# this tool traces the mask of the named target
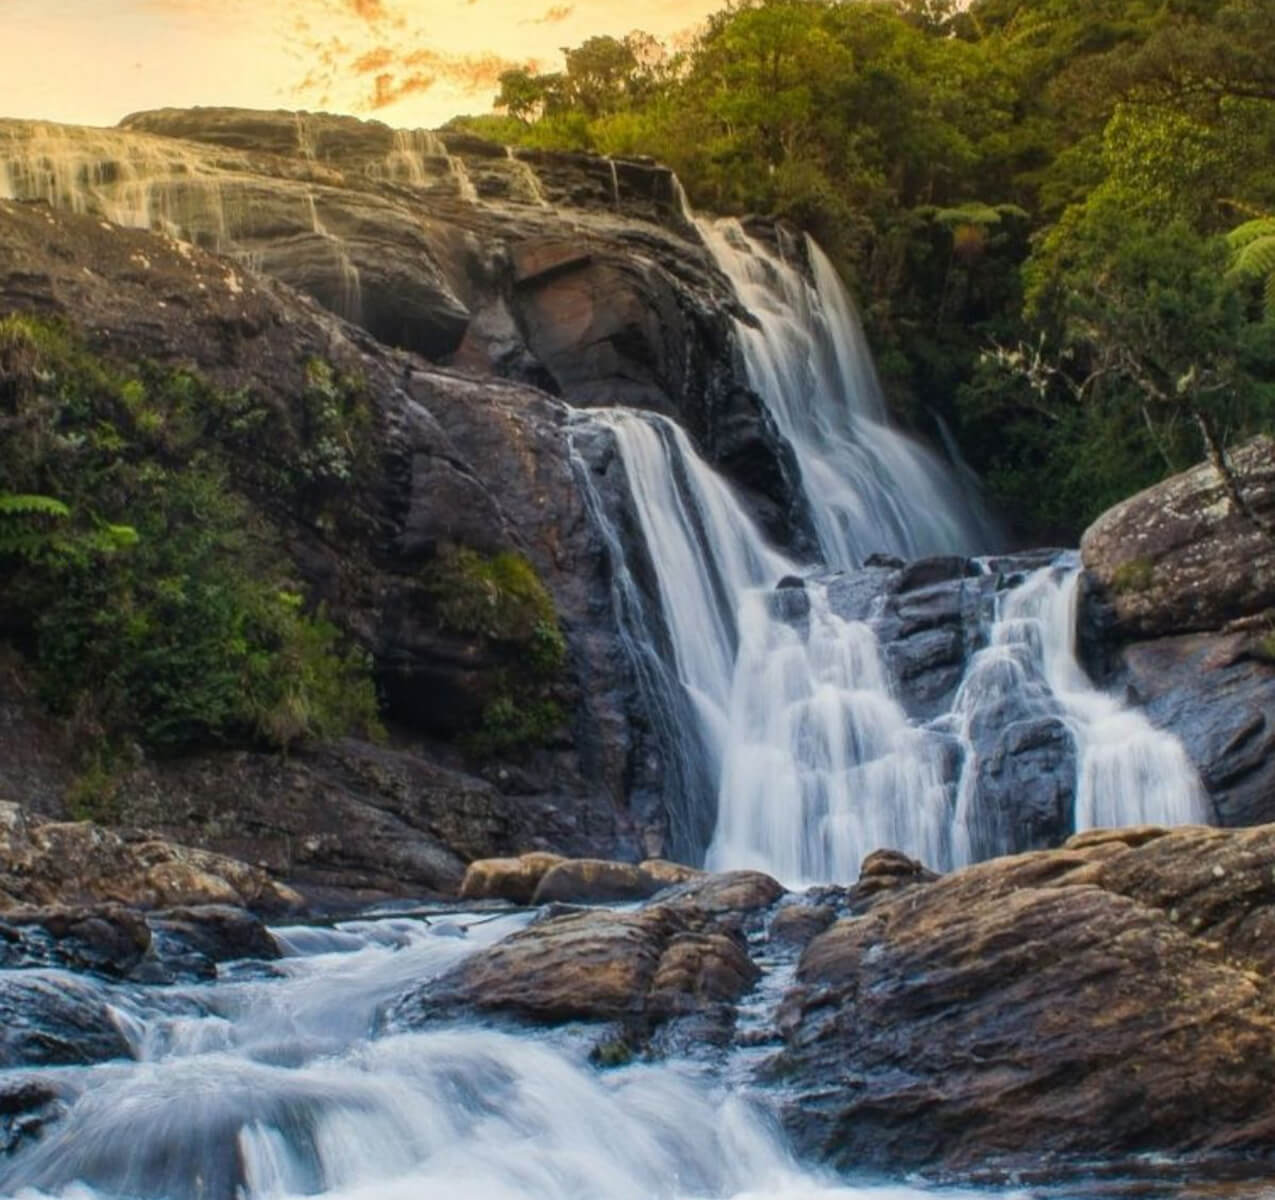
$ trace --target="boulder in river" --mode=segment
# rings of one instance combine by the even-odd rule
[[[1230,452],[1229,459],[1244,506],[1237,506],[1213,465],[1205,463],[1157,484],[1105,512],[1081,538],[1086,573],[1079,630],[1087,668],[1099,683],[1141,707],[1153,724],[1176,735],[1198,772],[1212,803],[1212,815],[1221,825],[1240,826],[1275,820],[1275,440],[1263,435]]]
[[[844,1169],[917,1169],[970,1175],[1008,1169],[1046,1174],[1097,1159],[1135,1171],[1138,1156],[1157,1153],[1215,1157],[1266,1152],[1275,1129],[1275,954],[1275,826],[1236,832],[1202,828],[1117,830],[1079,835],[1064,848],[990,861],[882,898],[862,918],[841,920],[808,944],[779,1016],[786,1044],[763,1071],[782,1099],[783,1121],[801,1152]]]

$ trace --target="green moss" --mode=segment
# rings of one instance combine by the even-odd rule
[[[1112,586],[1117,594],[1125,594],[1143,591],[1150,587],[1154,574],[1154,566],[1150,558],[1140,557],[1122,563],[1112,574]]]
[[[109,741],[138,740],[152,747],[177,750],[194,744],[262,742],[283,748],[304,737],[378,732],[377,700],[366,655],[352,648],[322,612],[307,611],[276,531],[239,489],[255,494],[292,469],[309,481],[326,471],[349,475],[361,443],[353,435],[337,439],[338,423],[361,429],[354,384],[309,363],[298,407],[301,436],[282,436],[289,416],[248,393],[219,391],[193,371],[146,363],[122,365],[94,355],[61,324],[19,314],[0,319],[0,479],[0,568],[5,569],[9,626],[34,654],[43,697],[54,711],[82,716]],[[73,804],[100,808],[101,774],[90,769],[76,786]],[[331,454],[324,438],[337,438]]]
[[[463,546],[445,545],[429,568],[427,587],[434,601],[436,618],[442,631],[483,641],[494,659],[502,663],[496,697],[486,705],[480,725],[463,739],[467,750],[476,757],[515,754],[547,742],[561,729],[565,718],[551,691],[563,672],[567,649],[552,597],[527,558],[510,550],[487,556]]]
[[[1268,661],[1275,662],[1275,631],[1272,631],[1261,638],[1258,643],[1258,656]]]
[[[504,693],[485,707],[481,727],[465,739],[466,749],[476,757],[516,754],[534,746],[545,745],[562,727],[566,717],[556,701],[535,697],[524,692],[519,696]]]
[[[633,1062],[636,1056],[636,1050],[625,1035],[617,1035],[598,1042],[589,1053],[589,1060],[593,1065],[602,1069],[612,1069],[626,1066]]]
[[[95,758],[93,762],[73,779],[64,796],[67,811],[74,820],[89,820],[101,823],[112,823],[118,821],[121,815],[121,779],[99,758]]]
[[[545,676],[554,674],[565,661],[566,646],[559,627],[553,600],[527,557],[507,550],[488,557],[464,546],[446,546],[441,550],[431,569],[429,587],[435,598],[437,616],[441,627],[456,634],[481,636],[492,641],[525,647],[531,669]]]

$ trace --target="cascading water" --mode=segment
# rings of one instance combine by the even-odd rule
[[[850,880],[867,852],[894,847],[943,870],[1013,847],[1012,838],[983,811],[978,788],[987,727],[1024,719],[1024,699],[1040,692],[1035,715],[1051,714],[1074,745],[1077,778],[1070,826],[1203,820],[1205,808],[1198,779],[1177,742],[1090,685],[1075,659],[1071,628],[1075,572],[1042,571],[998,600],[976,636],[990,645],[975,655],[948,712],[912,721],[898,701],[870,613],[849,620],[831,605],[825,580],[770,548],[733,493],[698,456],[688,438],[664,418],[613,411],[580,417],[576,423],[604,427],[615,441],[654,576],[668,657],[694,717],[693,728],[671,717],[663,722],[672,756],[684,762],[700,754],[717,822],[706,857],[711,868],[757,867],[791,883]],[[861,327],[832,265],[812,241],[800,248],[810,275],[748,236],[738,222],[699,223],[700,234],[756,323],[736,322],[737,340],[747,375],[796,455],[826,567],[854,570],[876,551],[907,557],[992,549],[997,531],[961,472],[890,426]],[[806,575],[801,587],[771,593],[781,576]],[[1003,702],[1005,685],[1022,691],[1012,714]],[[685,792],[687,771],[673,782]]]
[[[984,671],[997,672],[998,664],[1011,663],[1011,685],[1044,692],[1059,710],[1076,743],[1078,765],[1074,824],[1076,829],[1145,824],[1170,825],[1205,822],[1207,809],[1202,786],[1179,741],[1170,735],[1155,729],[1141,713],[1125,707],[1118,699],[1095,689],[1077,662],[1075,647],[1076,611],[1079,569],[1073,560],[1055,568],[1039,570],[1006,596],[987,647],[970,667],[956,709],[976,710]]]
[[[53,1125],[0,1161],[0,1193],[28,1200],[267,1200],[320,1196],[350,1200],[416,1200],[424,1196],[472,1197],[481,1200],[910,1200],[926,1194],[914,1188],[851,1188],[796,1166],[762,1109],[684,1063],[639,1064],[601,1073],[587,1065],[585,1048],[566,1038],[536,1039],[473,1025],[449,1025],[422,1032],[375,1034],[375,1014],[383,1004],[527,923],[526,913],[484,920],[391,918],[351,922],[329,930],[297,928],[276,931],[289,956],[272,965],[230,965],[217,983],[148,988],[74,978],[82,989],[111,1003],[133,1043],[135,1059],[27,1072],[23,1077],[48,1082],[62,1095],[66,1111]]]
[[[756,325],[736,321],[736,332],[749,381],[765,401],[779,429],[796,454],[826,564],[840,569],[858,566],[874,551],[910,558],[937,553],[971,553],[995,549],[996,530],[976,498],[959,486],[943,461],[887,423],[885,405],[860,322],[832,264],[811,238],[804,242],[812,278],[747,235],[738,221],[698,222],[698,228],[717,265],[730,280],[742,305],[756,318]]]

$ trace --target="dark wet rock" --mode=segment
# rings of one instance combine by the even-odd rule
[[[66,1107],[57,1088],[41,1079],[25,1079],[19,1078],[0,1081],[0,1156],[10,1156],[23,1145],[40,1136],[41,1132],[65,1113]]]
[[[104,994],[93,982],[56,972],[33,971],[7,974],[0,981],[0,1068],[87,1064],[132,1056],[129,1046],[113,1019]]]
[[[1221,476],[1210,463],[1204,463],[1133,496],[1100,516],[1083,536],[1081,546],[1084,565],[1098,583],[1110,608],[1110,635],[1121,640],[1220,630],[1229,622],[1275,608],[1275,536],[1231,502]],[[1269,527],[1275,520],[1275,440],[1264,435],[1229,453],[1230,462],[1247,507]]]
[[[1066,848],[994,860],[888,896],[862,917],[840,921],[808,945],[780,1015],[787,1045],[763,1071],[781,1090],[784,1122],[800,1151],[841,1168],[913,1169],[958,1174],[1073,1164],[1096,1158],[1136,1171],[1139,1156],[1156,1152],[1209,1158],[1263,1150],[1275,1128],[1275,1106],[1269,1084],[1275,1070],[1275,994],[1270,987],[1269,925],[1275,910],[1275,827],[1236,832],[1207,829],[1104,831],[1077,836]]]
[[[806,581],[799,576],[791,575],[787,575],[780,579],[776,585],[776,590],[795,589],[805,589],[806,585]]]
[[[1043,849],[1061,844],[1072,829],[1078,763],[1074,738],[1063,719],[1051,717],[1016,720],[1003,728],[990,751],[979,758],[977,784],[977,823],[974,830],[975,858],[997,853],[1009,845],[1016,850]]]
[[[774,914],[767,929],[767,941],[777,945],[803,947],[832,924],[836,918],[836,911],[827,905],[799,903],[781,905]]]
[[[7,969],[39,967],[56,967],[126,978],[138,967],[151,948],[151,936],[145,920],[138,911],[114,904],[84,907],[20,908],[9,910],[0,917],[0,967]]]
[[[916,560],[903,566],[896,586],[899,593],[910,592],[979,574],[979,568],[972,560],[958,556],[937,556]]]
[[[226,905],[204,905],[168,909],[152,914],[148,919],[153,935],[161,935],[173,942],[216,963],[242,959],[273,960],[280,957],[279,945],[259,917],[245,909]]]
[[[1220,825],[1243,826],[1275,819],[1275,663],[1261,651],[1262,629],[1252,633],[1195,634],[1130,643],[1115,651],[1103,683],[1141,707],[1153,724],[1176,735],[1199,772]]]
[[[905,560],[895,555],[882,552],[874,552],[865,559],[863,564],[865,568],[901,569],[906,565]]]

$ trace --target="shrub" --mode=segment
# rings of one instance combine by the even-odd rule
[[[284,748],[303,737],[378,732],[376,696],[366,655],[352,649],[322,612],[306,612],[274,530],[230,483],[230,462],[242,437],[281,417],[248,394],[219,392],[194,372],[142,364],[125,367],[96,358],[61,325],[22,315],[0,319],[0,475],[13,490],[0,493],[0,567],[6,570],[12,602],[6,616],[33,645],[44,699],[58,713],[89,710],[107,739],[132,738],[168,751],[208,742],[263,742]],[[334,437],[344,403],[335,375],[308,368],[303,418],[308,425],[316,388],[336,410],[319,418],[317,444]]]

